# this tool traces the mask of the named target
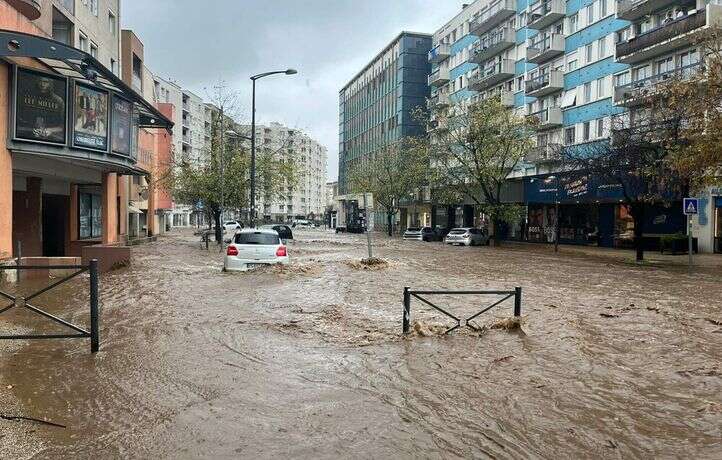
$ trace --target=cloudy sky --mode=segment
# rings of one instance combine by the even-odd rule
[[[463,1],[453,0],[122,0],[121,20],[123,28],[133,29],[144,43],[146,64],[156,75],[171,79],[206,99],[220,80],[240,94],[240,122],[250,120],[250,76],[264,71],[297,68],[300,74],[293,76],[278,75],[259,81],[257,91],[257,114],[260,122],[276,121],[304,130],[329,149],[328,179],[336,179],[338,171],[338,91],[372,58],[402,30],[432,33],[460,10]]]

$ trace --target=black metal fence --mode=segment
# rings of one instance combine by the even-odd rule
[[[90,338],[91,348],[91,353],[96,353],[99,349],[99,285],[98,260],[93,258],[88,265],[62,265],[36,266],[28,265],[0,266],[0,273],[13,270],[17,271],[18,279],[23,271],[42,270],[77,270],[71,274],[25,297],[10,294],[0,290],[0,299],[10,300],[11,303],[0,307],[0,315],[14,308],[23,308],[46,318],[67,328],[75,333],[0,335],[0,340],[14,340],[25,339],[29,340],[40,339],[61,339]],[[90,291],[90,331],[62,319],[30,303],[30,301],[58,286],[87,271],[90,275],[89,287]]]
[[[413,297],[430,307],[442,313],[452,319],[456,321],[456,325],[445,331],[445,335],[463,326],[468,327],[473,330],[478,331],[480,329],[468,323],[482,314],[501,304],[509,299],[514,298],[514,304],[513,313],[515,317],[521,316],[521,310],[522,288],[517,286],[513,291],[418,291],[412,290],[408,287],[404,287],[404,305],[402,329],[405,335],[410,331],[411,317],[411,298]],[[484,307],[481,311],[467,318],[460,318],[433,303],[424,297],[430,295],[500,295],[504,297],[497,301]]]

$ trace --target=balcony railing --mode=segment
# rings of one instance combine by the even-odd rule
[[[429,98],[427,106],[429,109],[445,107],[450,105],[450,99],[448,94],[442,93],[438,93]]]
[[[469,86],[477,90],[483,90],[491,86],[513,77],[515,73],[515,64],[513,60],[509,59],[502,59],[502,60],[492,65],[488,66],[473,73],[469,79]]]
[[[548,143],[548,144],[537,146],[531,149],[527,157],[527,161],[534,163],[559,160],[561,158],[561,154],[563,147],[561,144],[553,143]]]
[[[668,22],[637,36],[633,37],[626,41],[617,44],[616,49],[616,55],[618,59],[631,55],[640,51],[657,45],[705,26],[707,22],[706,9],[702,9],[694,13]]]
[[[565,40],[564,35],[554,33],[552,34],[545,34],[541,37],[536,37],[529,40],[527,48],[527,61],[531,63],[538,64],[545,62],[565,53]]]
[[[566,6],[564,0],[543,0],[529,6],[527,16],[527,26],[532,29],[540,30],[565,17],[566,13]]]
[[[428,82],[429,86],[436,86],[434,87],[442,86],[450,81],[450,74],[448,69],[438,69],[428,77]]]
[[[525,89],[528,96],[536,97],[548,94],[563,89],[563,75],[561,71],[551,71],[551,72],[537,76],[537,77],[525,81]]]
[[[515,46],[515,34],[513,30],[505,27],[488,34],[481,37],[479,42],[472,47],[470,61],[477,63],[481,63],[509,48]]]
[[[688,79],[696,75],[703,67],[702,62],[697,62],[686,66],[673,69],[669,71],[634,81],[628,84],[616,87],[615,90],[614,102],[620,105],[634,105],[640,102],[639,99],[654,95],[655,91],[655,86],[661,83],[675,78]]]
[[[550,107],[530,114],[529,116],[532,117],[537,118],[538,122],[539,122],[538,129],[546,129],[556,127],[562,125],[563,118],[561,108],[557,107]]]
[[[513,16],[516,12],[516,0],[496,0],[490,4],[488,8],[482,12],[479,16],[470,22],[470,33],[473,35],[480,36],[492,29],[503,21]]]
[[[664,8],[678,4],[680,0],[621,0],[617,2],[617,18],[632,21],[636,20],[644,16],[649,15]]]
[[[437,64],[445,60],[450,57],[451,53],[451,45],[444,43],[439,44],[428,53],[428,60],[432,63]]]

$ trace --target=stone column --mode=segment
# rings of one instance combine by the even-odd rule
[[[117,194],[119,198],[120,208],[119,216],[120,222],[120,235],[127,236],[128,232],[128,176],[118,175],[117,182],[118,193]]]
[[[12,241],[13,189],[12,157],[6,146],[6,142],[8,117],[7,97],[0,98],[0,216],[0,260],[7,258],[12,257],[13,253]],[[8,66],[4,64],[0,64],[0,88],[8,89]]]
[[[102,180],[102,240],[103,244],[112,244],[118,242],[117,225],[117,198],[118,194],[117,187],[118,183],[116,173],[103,173]]]

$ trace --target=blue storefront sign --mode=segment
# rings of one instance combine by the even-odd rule
[[[617,202],[625,197],[620,184],[603,183],[588,175],[575,174],[573,175],[547,175],[525,178],[524,185],[524,198],[526,203],[553,203],[557,201],[564,203],[591,202]]]

